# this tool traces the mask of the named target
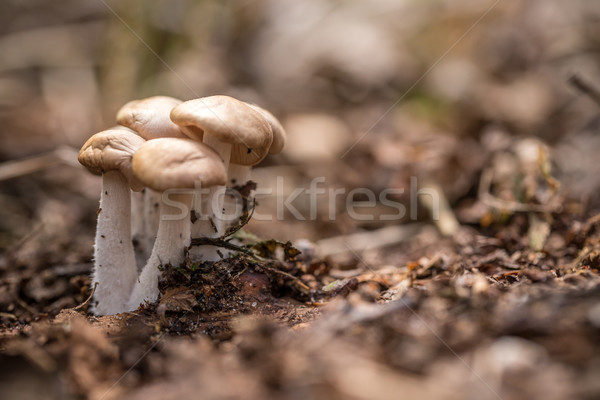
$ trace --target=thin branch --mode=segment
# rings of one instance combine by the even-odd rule
[[[83,309],[87,307],[91,301],[96,290],[98,283],[99,282],[95,282],[94,286],[89,296],[84,302],[77,306],[72,309],[76,311],[82,309]]]
[[[7,161],[0,164],[0,181],[11,179],[37,172],[61,164],[65,164],[75,166],[77,165],[77,150],[68,146],[61,146],[49,152],[16,160]]]
[[[254,253],[245,247],[236,245],[223,239],[222,237],[218,238],[200,237],[202,238],[194,238],[191,240],[190,247],[195,246],[210,245],[236,251],[249,255],[254,255]]]
[[[568,82],[575,88],[592,99],[594,102],[600,106],[600,91],[582,78],[578,74],[574,74],[569,78]]]

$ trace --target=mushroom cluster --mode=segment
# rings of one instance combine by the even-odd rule
[[[94,313],[104,315],[134,310],[144,303],[156,301],[159,295],[158,282],[161,266],[181,264],[187,254],[195,261],[217,261],[222,256],[213,245],[190,248],[191,239],[222,236],[235,221],[231,216],[239,206],[225,192],[250,181],[250,167],[259,163],[266,155],[281,152],[285,143],[285,133],[280,123],[271,113],[257,106],[226,96],[214,96],[185,101],[163,96],[156,96],[127,103],[117,114],[117,126],[89,137],[79,152],[79,162],[91,172],[102,176],[102,188],[95,240],[93,280],[96,290],[94,294]]]

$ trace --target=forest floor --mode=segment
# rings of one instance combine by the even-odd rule
[[[380,251],[380,265],[367,264],[357,252],[358,262],[349,269],[327,257],[318,257],[306,242],[301,254],[288,243],[269,241],[255,243],[250,252],[220,262],[166,267],[161,282],[162,300],[137,311],[99,318],[87,312],[90,291],[89,264],[51,259],[58,249],[52,242],[37,243],[35,234],[20,242],[3,256],[0,272],[0,303],[5,311],[0,314],[0,392],[3,398],[34,398],[43,392],[44,398],[139,399],[189,398],[244,398],[255,399],[302,398],[341,398],[546,399],[596,398],[600,393],[600,240],[600,215],[584,218],[564,210],[543,218],[531,213],[515,213],[505,223],[483,228],[461,226],[451,238],[440,238],[429,225],[422,225],[410,239]],[[71,251],[71,259],[89,259],[89,249],[60,249]],[[543,236],[542,246],[535,249],[538,235]]]

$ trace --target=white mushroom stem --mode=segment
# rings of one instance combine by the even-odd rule
[[[129,302],[129,309],[134,310],[145,302],[155,302],[159,297],[158,279],[161,273],[159,267],[167,265],[178,266],[184,261],[185,250],[190,244],[190,219],[189,212],[192,200],[192,193],[170,193],[169,195],[165,194],[160,204],[160,220],[157,235],[152,253],[133,288]]]
[[[228,182],[230,187],[237,186],[243,186],[247,182],[251,180],[251,166],[230,163],[228,170]]]
[[[146,187],[144,199],[144,224],[145,238],[144,251],[145,249],[144,264],[151,254],[155,241],[158,229],[160,218],[160,206],[162,193]]]
[[[242,200],[240,195],[233,194],[225,197],[223,206],[224,214],[226,219],[224,222],[226,226],[226,229],[236,224],[241,216],[242,208]],[[251,166],[230,163],[228,170],[228,187],[232,188],[236,186],[244,186],[247,182],[251,180]]]
[[[213,134],[209,131],[205,131],[203,137],[203,143],[212,148],[219,155],[222,160],[224,164],[226,169],[227,169],[230,163],[230,160],[232,148],[231,144],[220,141],[218,136]]]
[[[192,224],[191,233],[192,238],[198,238],[207,237],[212,238],[221,236],[225,231],[226,227],[225,222],[221,218],[223,211],[223,198],[222,193],[226,187],[220,186],[211,187],[209,194],[199,199],[195,199],[195,206],[200,205],[200,210],[195,209],[196,213],[200,214],[198,219]],[[219,141],[217,136],[207,131],[204,132],[203,143],[212,148],[220,157],[227,168],[230,160],[232,145]],[[190,255],[193,260],[212,261],[217,261],[221,258],[218,253],[216,247],[207,245],[205,246],[196,246],[190,249]]]
[[[137,192],[131,191],[131,240],[132,240],[135,253],[136,264],[139,270],[143,267],[149,254],[146,248],[146,242],[145,219],[146,221],[144,210],[145,189],[144,191]]]
[[[195,192],[195,204],[193,208],[198,219],[192,224],[191,233],[192,238],[215,238],[220,236],[216,223],[217,222],[213,215],[213,210],[211,202],[213,192],[212,187],[208,194],[203,194],[200,199],[199,194]],[[199,246],[195,246],[190,249],[190,256],[193,261],[217,261],[221,259],[219,253],[220,249],[211,245],[203,245]]]
[[[98,284],[94,294],[95,305],[94,310],[97,315],[108,315],[124,311],[132,288],[135,282],[137,275],[133,245],[131,241],[131,228],[130,187],[125,177],[119,171],[107,171],[102,176],[102,189],[95,241],[93,282]]]

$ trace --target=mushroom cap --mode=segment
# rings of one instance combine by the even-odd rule
[[[140,136],[137,132],[125,126],[121,125],[115,125],[111,127],[106,130],[121,130],[129,132],[138,135],[136,136]]]
[[[168,189],[184,189],[195,188],[197,184],[204,188],[214,186],[225,185],[227,178],[227,171],[224,164],[218,154],[208,146],[200,142],[189,139],[175,138],[161,138],[145,142],[138,150],[133,157],[133,173],[145,185],[157,191],[164,191]]]
[[[126,129],[115,128],[103,131],[95,134],[88,139],[82,147],[78,156],[78,161],[91,172],[98,175],[108,171],[115,170],[120,171],[126,178],[132,190],[137,191],[141,191],[145,186],[136,179],[132,171],[132,156],[145,141],[142,137]]]
[[[172,122],[169,116],[172,109],[183,102],[178,99],[165,96],[154,96],[148,98],[131,101],[124,105],[117,113],[117,123],[133,130],[146,140],[155,139],[161,137],[185,137],[177,125]]]
[[[269,124],[272,130],[273,136],[273,140],[269,152],[271,154],[276,154],[280,153],[283,149],[285,145],[286,141],[286,134],[285,130],[280,122],[272,113],[265,109],[257,105],[249,103],[245,103],[249,106],[260,113],[266,120]]]
[[[220,142],[230,143],[232,147],[230,162],[243,165],[254,165],[258,163],[267,155],[273,140],[272,130],[269,124],[262,114],[237,99],[228,96],[218,95],[187,101],[174,108],[171,112],[171,120],[182,128],[183,132],[188,136],[197,140],[201,140],[205,131],[218,136]]]

